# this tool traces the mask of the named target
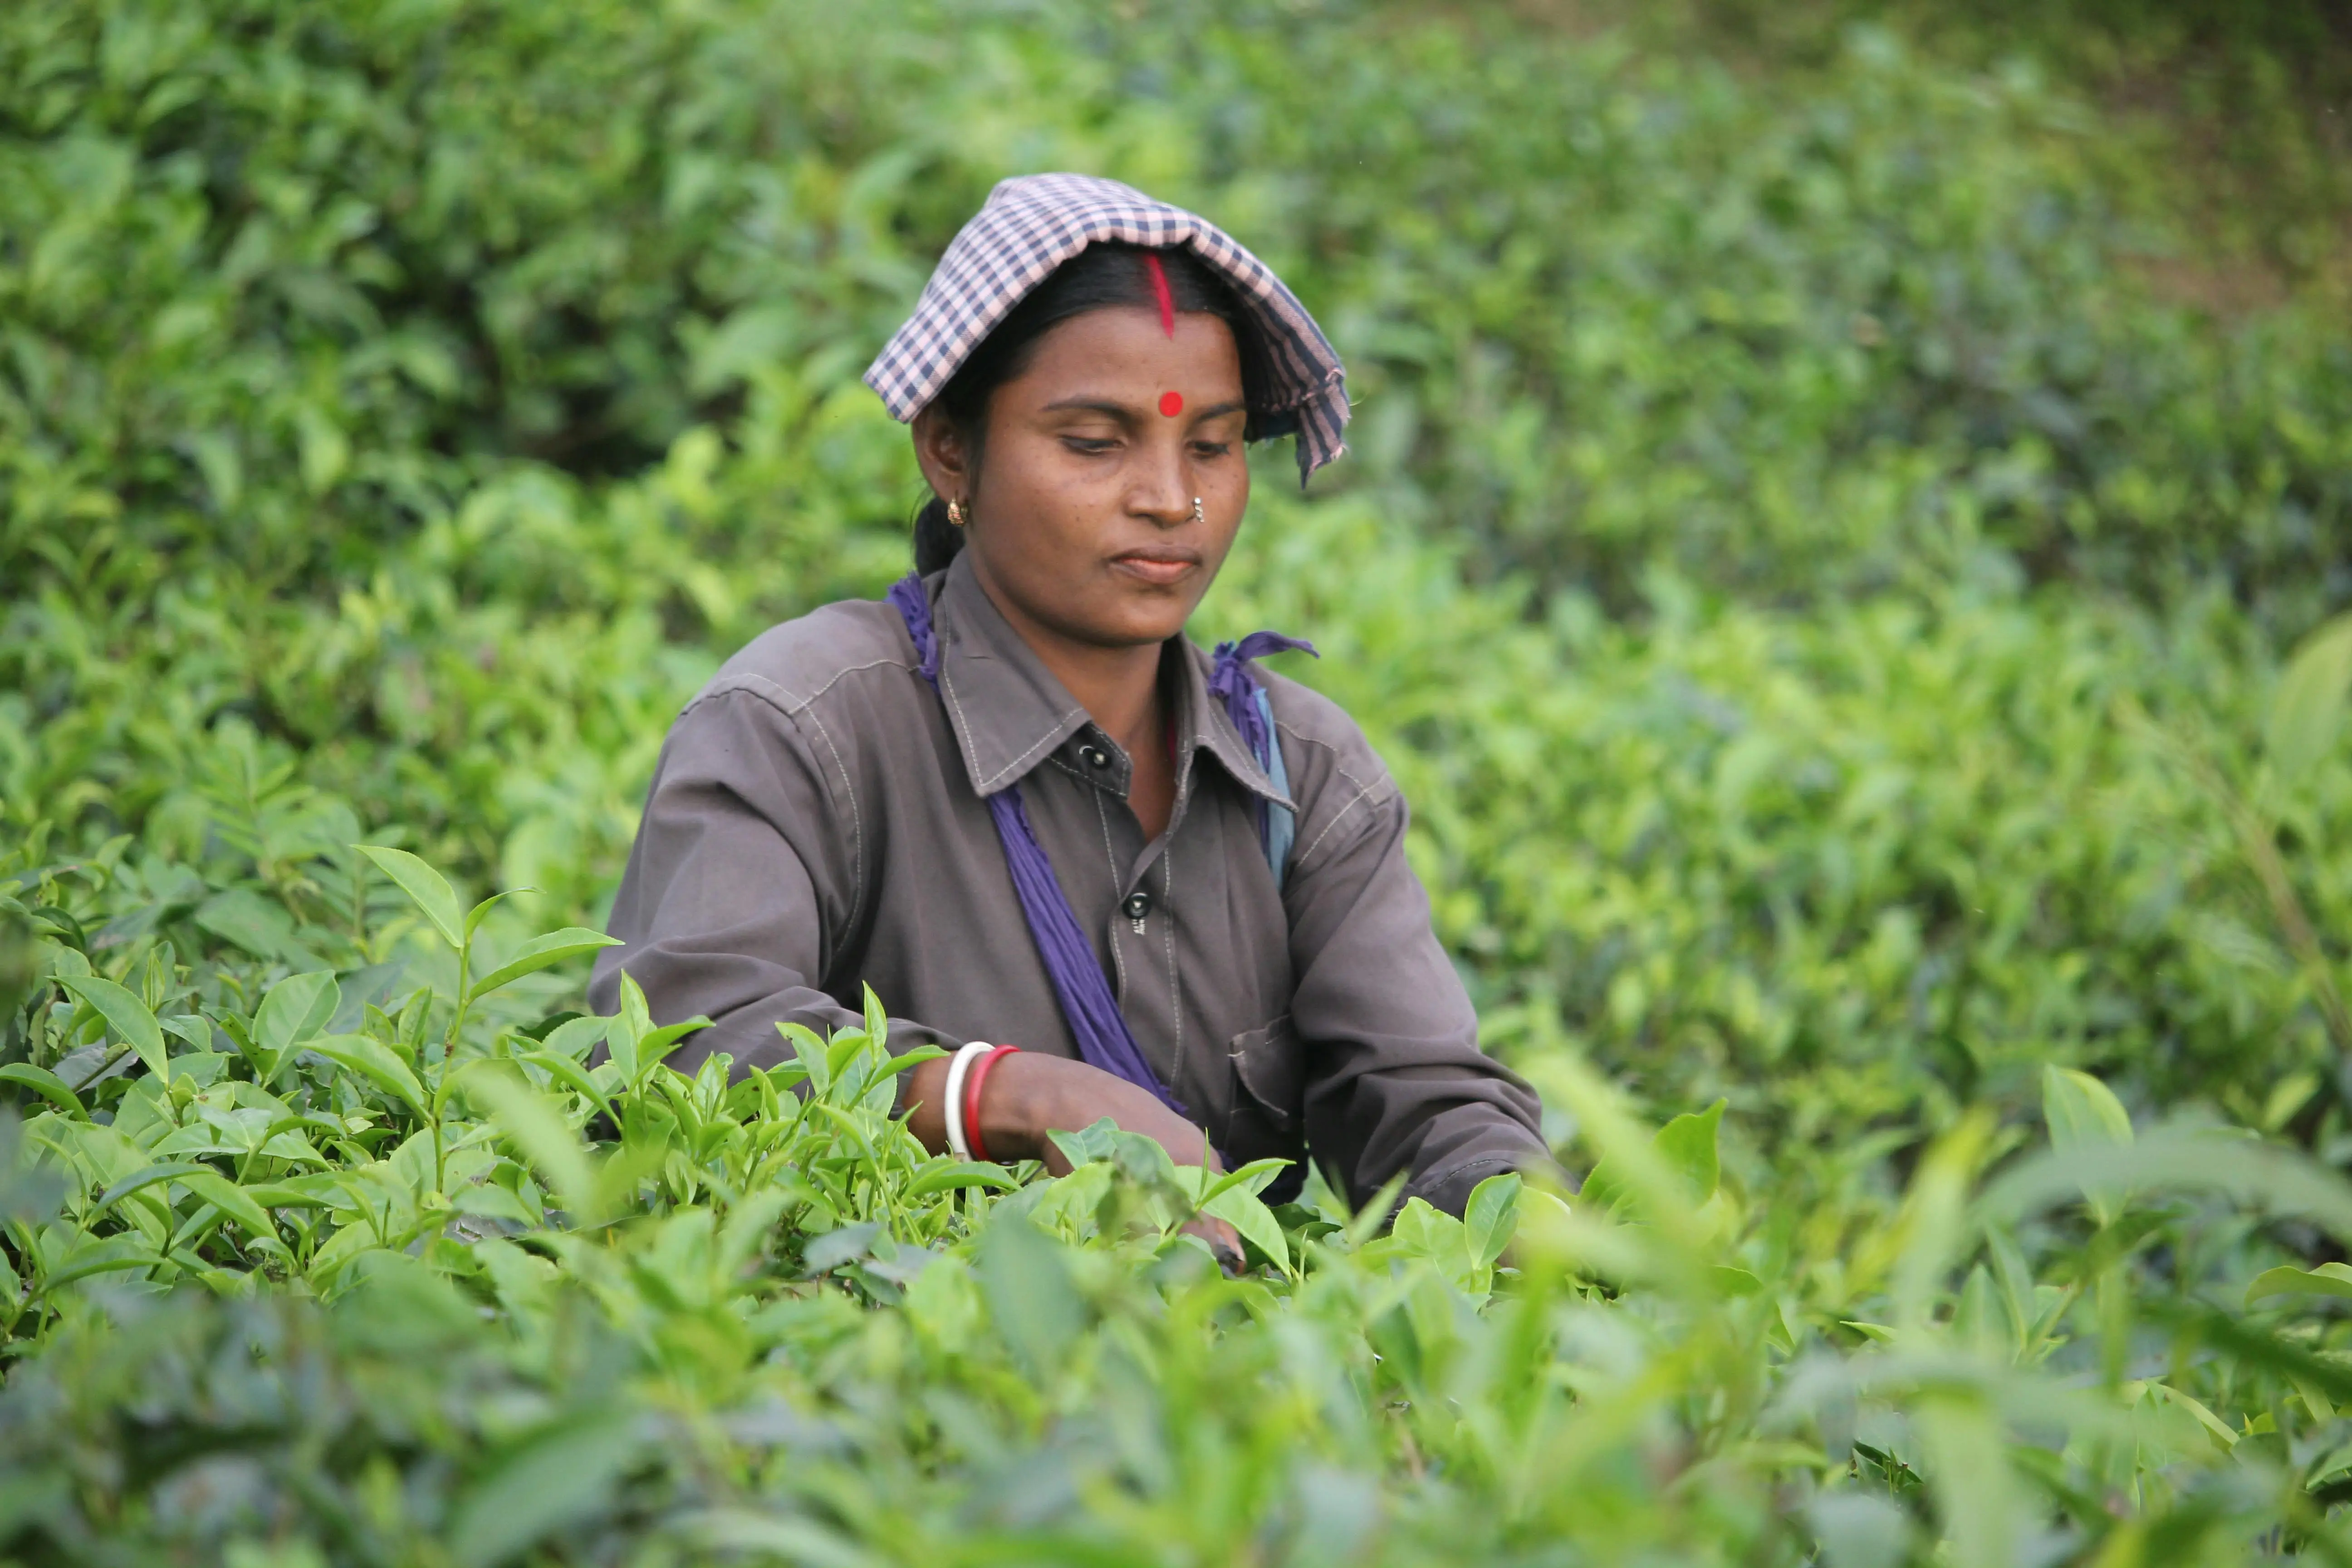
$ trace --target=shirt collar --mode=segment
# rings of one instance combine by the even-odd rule
[[[1118,750],[1003,616],[978,582],[968,557],[960,552],[942,576],[929,580],[941,648],[939,675],[940,695],[974,792],[985,797],[1018,782],[1054,752],[1084,734],[1118,756]],[[1180,789],[1194,751],[1207,751],[1244,788],[1275,805],[1296,809],[1251,754],[1232,721],[1207,691],[1206,655],[1180,635],[1174,639],[1178,674],[1177,721]]]

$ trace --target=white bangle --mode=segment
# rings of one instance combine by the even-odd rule
[[[959,1161],[968,1161],[971,1158],[963,1121],[961,1100],[964,1079],[971,1065],[980,1058],[994,1048],[989,1042],[971,1041],[960,1047],[951,1059],[946,1080],[944,1114],[949,1152]]]

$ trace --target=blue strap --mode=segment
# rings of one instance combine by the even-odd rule
[[[1286,885],[1287,858],[1296,837],[1297,815],[1292,809],[1263,802],[1260,818],[1262,846],[1278,892]],[[1286,765],[1278,743],[1274,741],[1275,731],[1269,693],[1261,686],[1254,692],[1254,704],[1261,714],[1270,740],[1266,754],[1259,758],[1276,789],[1286,796],[1290,792]]]
[[[1268,631],[1258,631],[1238,641],[1217,645],[1208,689],[1222,704],[1250,752],[1280,794],[1289,795],[1287,768],[1279,745],[1269,697],[1251,662],[1270,653],[1297,650],[1319,658],[1312,643]],[[1261,845],[1278,891],[1286,885],[1287,858],[1296,836],[1296,815],[1292,810],[1260,799],[1255,812]]]

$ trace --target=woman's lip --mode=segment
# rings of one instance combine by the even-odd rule
[[[1131,552],[1112,557],[1111,564],[1155,585],[1171,585],[1197,569],[1200,563],[1198,557],[1189,552]]]

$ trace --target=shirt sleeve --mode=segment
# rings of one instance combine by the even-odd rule
[[[1408,808],[1383,773],[1366,784],[1352,779],[1330,819],[1305,825],[1313,834],[1292,862],[1285,891],[1296,980],[1292,1019],[1306,1053],[1305,1117],[1307,1144],[1329,1177],[1360,1206],[1400,1169],[1411,1173],[1404,1192],[1458,1216],[1479,1181],[1512,1170],[1551,1167],[1537,1096],[1522,1079],[1477,1049],[1476,1016],[1465,989],[1433,932],[1428,898],[1403,854]]]
[[[588,993],[599,1014],[617,1011],[624,971],[641,987],[656,1025],[707,1015],[714,1026],[688,1036],[668,1061],[691,1073],[714,1052],[729,1053],[737,1067],[770,1068],[795,1058],[776,1025],[797,1022],[821,1035],[862,1026],[863,1016],[820,987],[838,937],[857,908],[860,875],[832,789],[787,710],[755,689],[737,688],[706,694],[679,717],[665,743],[607,930],[625,945],[601,952]],[[917,1022],[893,1018],[888,1030],[893,1055],[928,1043],[951,1047],[961,1042]]]

